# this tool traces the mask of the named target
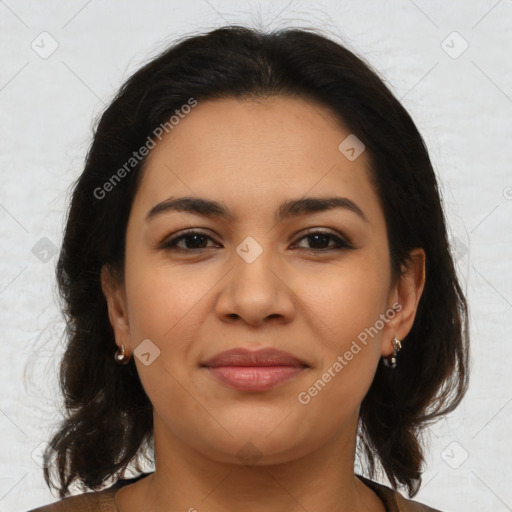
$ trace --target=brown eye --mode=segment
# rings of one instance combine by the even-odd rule
[[[162,244],[160,248],[169,250],[178,249],[178,250],[191,251],[203,249],[207,248],[204,243],[208,240],[213,240],[209,235],[203,232],[199,231],[190,231],[182,234],[176,237],[166,241]],[[185,247],[177,245],[183,240],[184,241]]]
[[[299,241],[307,239],[312,247],[306,247],[305,249],[313,250],[318,252],[325,251],[347,249],[353,249],[352,245],[338,236],[330,232],[324,231],[311,231],[301,238],[300,237]],[[334,241],[334,245],[329,245],[330,240]]]

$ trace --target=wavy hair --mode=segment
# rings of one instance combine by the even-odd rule
[[[44,477],[48,486],[57,488],[62,499],[75,479],[89,489],[97,489],[111,477],[119,477],[151,444],[153,429],[152,406],[140,382],[133,359],[125,366],[116,365],[113,357],[116,345],[100,280],[101,267],[106,264],[122,279],[124,272],[125,237],[128,218],[146,158],[125,167],[138,149],[188,101],[225,98],[254,99],[271,96],[302,98],[326,107],[365,144],[370,163],[369,173],[385,214],[392,275],[395,283],[409,261],[409,251],[419,246],[426,252],[426,280],[413,326],[400,354],[399,366],[393,370],[379,364],[372,384],[360,407],[359,453],[371,478],[378,469],[383,469],[393,487],[404,486],[413,497],[420,486],[424,450],[421,443],[421,430],[433,421],[455,409],[467,390],[469,360],[468,307],[452,259],[438,183],[424,141],[409,114],[369,64],[342,45],[312,29],[287,28],[268,32],[236,25],[178,39],[130,76],[98,119],[82,172],[73,187],[56,275],[66,323],[66,347],[60,367],[59,382],[65,401],[66,414],[45,451]],[[98,191],[124,166],[123,179],[112,184],[104,198]],[[56,470],[57,484],[53,481],[50,469]]]

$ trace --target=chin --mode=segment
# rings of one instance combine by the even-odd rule
[[[287,443],[285,443],[283,438],[279,437],[271,442],[264,435],[259,438],[252,438],[249,436],[244,436],[236,437],[226,444],[212,446],[211,458],[217,461],[244,466],[260,466],[281,464],[293,461],[303,455],[307,454],[311,450],[305,449],[304,445],[299,442],[298,446],[288,435]]]
[[[283,421],[289,412],[283,414],[283,410],[277,418],[272,416],[262,417],[261,412],[230,422],[221,423],[229,433],[223,430],[216,429],[216,435],[210,430],[207,437],[203,438],[206,450],[211,458],[217,461],[233,464],[248,465],[271,465],[289,462],[311,452],[314,448],[313,428],[311,432],[302,432],[295,416],[292,421]],[[292,420],[293,412],[288,419]],[[194,436],[197,443],[198,437]]]

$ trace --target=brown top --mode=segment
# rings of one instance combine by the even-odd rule
[[[120,488],[134,482],[152,473],[143,473],[136,477],[128,479],[120,479],[115,484],[108,488],[101,491],[89,492],[74,496],[68,497],[54,503],[28,511],[31,512],[118,512],[114,499],[115,492]],[[388,487],[377,483],[358,475],[361,480],[377,494],[384,504],[386,512],[442,512],[414,501],[406,499],[402,495]]]

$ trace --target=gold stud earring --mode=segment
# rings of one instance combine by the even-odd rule
[[[382,358],[385,366],[393,369],[396,368],[397,362],[397,357],[398,353],[401,349],[402,348],[401,341],[395,335],[393,342],[393,352],[390,356]]]
[[[116,363],[120,365],[124,365],[128,363],[130,361],[130,357],[126,356],[124,346],[125,345],[121,344],[121,352],[119,352],[119,346],[115,354],[114,358]]]

